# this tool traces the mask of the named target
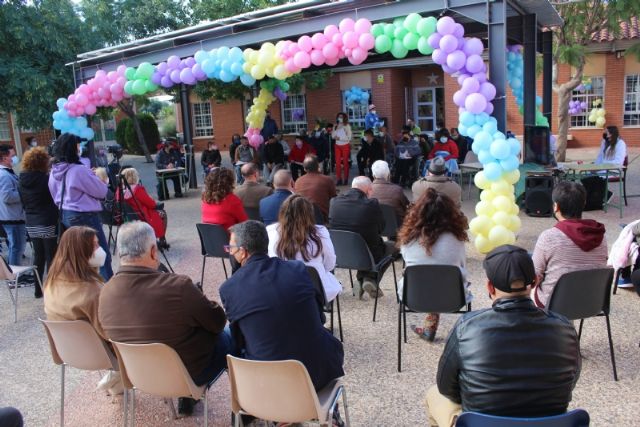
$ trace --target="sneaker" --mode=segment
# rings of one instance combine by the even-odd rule
[[[359,300],[364,301],[368,301],[369,299],[369,294],[365,292],[364,288],[363,287],[362,282],[358,281],[358,285],[357,289],[358,295]]]
[[[374,282],[369,279],[365,279],[364,282],[363,287],[362,285],[363,290],[367,292],[371,298],[376,298],[376,286]],[[383,297],[384,295],[382,289],[378,288],[377,293],[377,297]]]
[[[187,397],[182,397],[178,399],[178,413],[181,414],[188,415],[192,415],[194,406],[197,401],[194,399]]]

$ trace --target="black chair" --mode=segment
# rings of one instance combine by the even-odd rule
[[[221,226],[216,224],[211,224],[197,223],[196,226],[199,236],[201,245],[201,252],[203,257],[202,262],[202,268],[200,286],[204,286],[204,275],[206,259],[209,257],[214,258],[220,258],[222,263],[226,280],[228,277],[227,271],[224,259],[229,258],[229,254],[224,250],[224,246],[229,244],[229,235],[225,229]]]
[[[395,238],[397,234],[399,226],[397,216],[395,210],[392,206],[380,203],[379,205],[382,211],[385,223],[385,227],[382,233],[383,237],[391,238]]]
[[[402,298],[399,305],[398,320],[398,359],[397,364],[398,372],[401,372],[401,365],[402,327],[404,323],[404,342],[407,343],[406,311],[420,313],[465,313],[459,309],[466,305],[466,312],[471,311],[471,303],[466,303],[466,292],[464,286],[462,274],[459,267],[450,265],[417,265],[407,267],[404,271]]]
[[[260,216],[259,209],[260,208],[252,208],[244,207],[245,211],[247,215],[250,220],[262,221]]]
[[[456,422],[455,427],[588,427],[590,423],[590,419],[589,414],[584,410],[580,409],[576,409],[559,415],[537,418],[528,418],[502,417],[472,412],[465,412],[460,415]]]
[[[326,302],[326,296],[323,285],[318,272],[314,267],[307,266],[307,270],[311,278],[314,285],[320,292],[322,296],[322,311],[327,314],[330,314],[330,328],[332,335],[334,332],[334,300],[337,306],[338,328],[339,326],[340,341],[343,342],[343,332],[342,328],[340,306],[339,295],[337,295],[335,299],[330,302]]]
[[[614,270],[610,268],[602,268],[600,269],[582,270],[567,273],[561,276],[554,289],[547,307],[549,311],[557,312],[571,320],[580,319],[578,338],[580,340],[584,319],[590,317],[605,316],[614,380],[618,380],[609,316],[610,310],[610,294]]]
[[[326,221],[324,215],[322,211],[318,205],[314,203],[313,206],[315,222],[318,225],[325,225]]]
[[[329,230],[331,239],[336,253],[336,268],[348,269],[352,288],[354,287],[353,283],[352,270],[357,270],[368,271],[376,273],[376,296],[374,304],[373,321],[375,322],[377,310],[379,284],[385,271],[389,264],[393,264],[393,256],[389,255],[385,256],[377,263],[375,261],[364,239],[358,234],[350,231],[336,230]],[[394,268],[394,281],[397,290],[397,281]]]

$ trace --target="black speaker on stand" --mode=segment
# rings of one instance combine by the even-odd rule
[[[552,195],[554,184],[554,178],[550,175],[531,175],[526,177],[525,182],[525,213],[530,216],[539,217],[550,217],[553,213],[553,206]]]

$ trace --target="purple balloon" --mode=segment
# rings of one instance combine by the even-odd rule
[[[475,78],[481,83],[483,83],[487,81],[487,79],[486,72],[481,72],[479,73],[474,73],[473,76]]]
[[[494,109],[494,107],[492,103],[491,102],[487,102],[485,107],[484,112],[490,115],[493,113]]]
[[[162,77],[161,73],[157,71],[155,71],[151,77],[151,81],[156,85],[159,85],[161,81]]]
[[[181,83],[180,72],[180,71],[175,69],[171,71],[170,76],[171,80],[175,83],[177,84]]]
[[[458,43],[457,48],[459,50],[463,50],[464,44],[465,46],[465,41],[464,37],[461,37],[457,38]],[[466,54],[465,55],[466,57]]]
[[[432,53],[432,59],[435,63],[439,65],[443,65],[446,63],[447,57],[447,53],[438,48],[436,48]]]
[[[195,78],[192,73],[191,68],[184,68],[184,69],[180,71],[180,79],[182,83],[189,84],[194,84],[196,79]]]
[[[445,16],[441,18],[440,18],[437,23],[437,30],[439,34],[445,35],[452,34],[455,30],[455,22],[451,17]]]
[[[442,37],[439,33],[435,32],[428,37],[428,42],[430,46],[434,49],[438,49],[439,48],[439,44]]]
[[[206,74],[202,69],[200,64],[196,63],[191,68],[193,76],[198,80],[204,80],[207,78]]]
[[[470,112],[474,114],[478,114],[484,111],[487,105],[486,98],[482,94],[476,93],[468,95],[465,101],[465,108]]]
[[[276,87],[273,92],[273,95],[281,101],[287,100],[286,99],[287,95],[282,91],[280,87]]]
[[[469,77],[470,77],[470,75],[465,73],[458,75],[457,81],[459,85],[462,85],[465,79]]]
[[[172,87],[174,84],[170,77],[167,75],[166,75],[161,78],[161,85],[166,88]]]
[[[185,65],[190,68],[197,63],[196,62],[194,57],[189,57],[185,59],[184,62]]]
[[[488,100],[486,101],[490,101],[494,99],[496,95],[496,89],[494,85],[489,82],[485,82],[480,85],[480,93]]]
[[[453,96],[453,100],[456,105],[462,108],[465,104],[466,94],[461,90],[459,90],[455,92]]]
[[[585,102],[581,102],[580,105],[583,110],[586,110],[587,108],[587,103]]]
[[[451,68],[457,71],[465,65],[466,57],[464,53],[460,50],[456,50],[448,55],[447,60],[447,65]]]
[[[168,67],[174,69],[178,68],[180,64],[180,58],[177,56],[173,55],[168,58],[167,63]]]
[[[478,92],[480,88],[480,82],[478,82],[478,80],[473,77],[469,77],[463,81],[462,88],[463,91],[467,94]]]
[[[443,71],[448,74],[453,74],[458,71],[457,70],[450,68],[447,64],[443,64],[442,67]]]
[[[439,44],[440,49],[444,51],[444,52],[448,54],[451,53],[457,49],[458,43],[458,42],[454,35],[448,34],[444,36],[443,36]]]
[[[464,35],[464,28],[461,24],[457,23],[455,23],[454,26],[454,30],[453,35],[457,37],[458,38],[462,38]]]
[[[477,73],[481,71],[482,71],[482,67],[484,63],[482,57],[476,54],[475,54],[468,57],[467,56],[466,64],[466,68],[469,72],[473,73]]]
[[[467,56],[476,55],[481,55],[484,49],[484,46],[481,40],[477,38],[469,38],[471,39],[466,39],[465,44],[463,50]]]
[[[160,62],[156,67],[156,71],[160,73],[163,76],[167,73],[168,67],[167,63],[165,62]]]

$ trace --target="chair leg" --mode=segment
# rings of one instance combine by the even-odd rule
[[[131,389],[131,427],[135,427],[135,387]]]
[[[63,427],[64,425],[64,413],[65,391],[65,363],[62,363],[61,368],[61,385],[60,416],[60,426]]]
[[[340,304],[339,295],[337,295],[336,298],[336,304],[338,320],[338,324],[340,337],[340,341],[344,343],[343,336],[343,332],[341,319],[341,315]]]
[[[117,246],[117,242],[119,231],[119,226],[116,227],[116,232],[115,236],[114,241],[113,255],[115,256],[116,254]]]
[[[619,270],[616,270],[616,273],[614,277],[614,281],[613,286],[614,286],[613,291],[614,296],[617,292],[618,288],[618,282],[621,275],[621,269],[617,269]]]
[[[350,427],[350,420],[348,406],[346,392],[346,390],[344,386],[342,389],[342,397],[344,409],[345,419],[345,423],[346,427]]]
[[[406,313],[406,309],[403,309],[403,320],[404,338],[404,342],[407,343],[407,326]]]
[[[351,269],[349,269],[349,273],[351,286],[353,294],[353,296],[355,296],[355,292],[353,278]]]
[[[129,401],[128,390],[125,386],[124,390],[123,399],[124,425],[124,427],[128,427],[128,411]]]
[[[204,401],[204,426],[207,427],[208,427],[208,388],[205,388],[203,397]]]
[[[332,335],[334,334],[334,305],[333,300],[330,304],[331,309],[330,316],[330,327]]]
[[[228,279],[228,275],[225,262],[224,263],[224,258],[221,258],[221,261],[222,263],[225,276],[225,279]]]
[[[399,304],[400,301],[398,295],[398,286],[396,274],[395,261],[392,261],[392,266],[394,278],[395,290],[396,299]]]
[[[398,372],[402,372],[402,302],[398,307]]]
[[[14,308],[14,323],[17,323],[18,300],[19,288],[19,282],[20,274],[16,275],[14,292],[15,290],[15,296],[14,303],[15,301]]]
[[[578,335],[578,339],[580,342],[581,336],[583,325],[584,319],[581,319],[580,321]]]
[[[376,321],[376,317],[378,301],[379,289],[379,284],[380,284],[379,280],[376,280],[376,291],[374,304],[373,321],[374,322]]]
[[[609,315],[605,315],[607,329],[609,344],[610,353],[613,371],[614,379],[616,381],[618,381],[617,370],[616,366],[614,350],[611,331]]]
[[[204,277],[206,260],[206,256],[203,256],[202,263],[201,276],[200,285],[204,290]]]
[[[627,198],[626,185],[626,169],[623,174],[622,181],[622,185],[624,202],[625,206],[628,206]]]
[[[165,398],[164,401],[165,403],[169,408],[171,412],[171,414],[174,420],[176,420],[179,418],[177,413],[172,399],[170,398]]]

